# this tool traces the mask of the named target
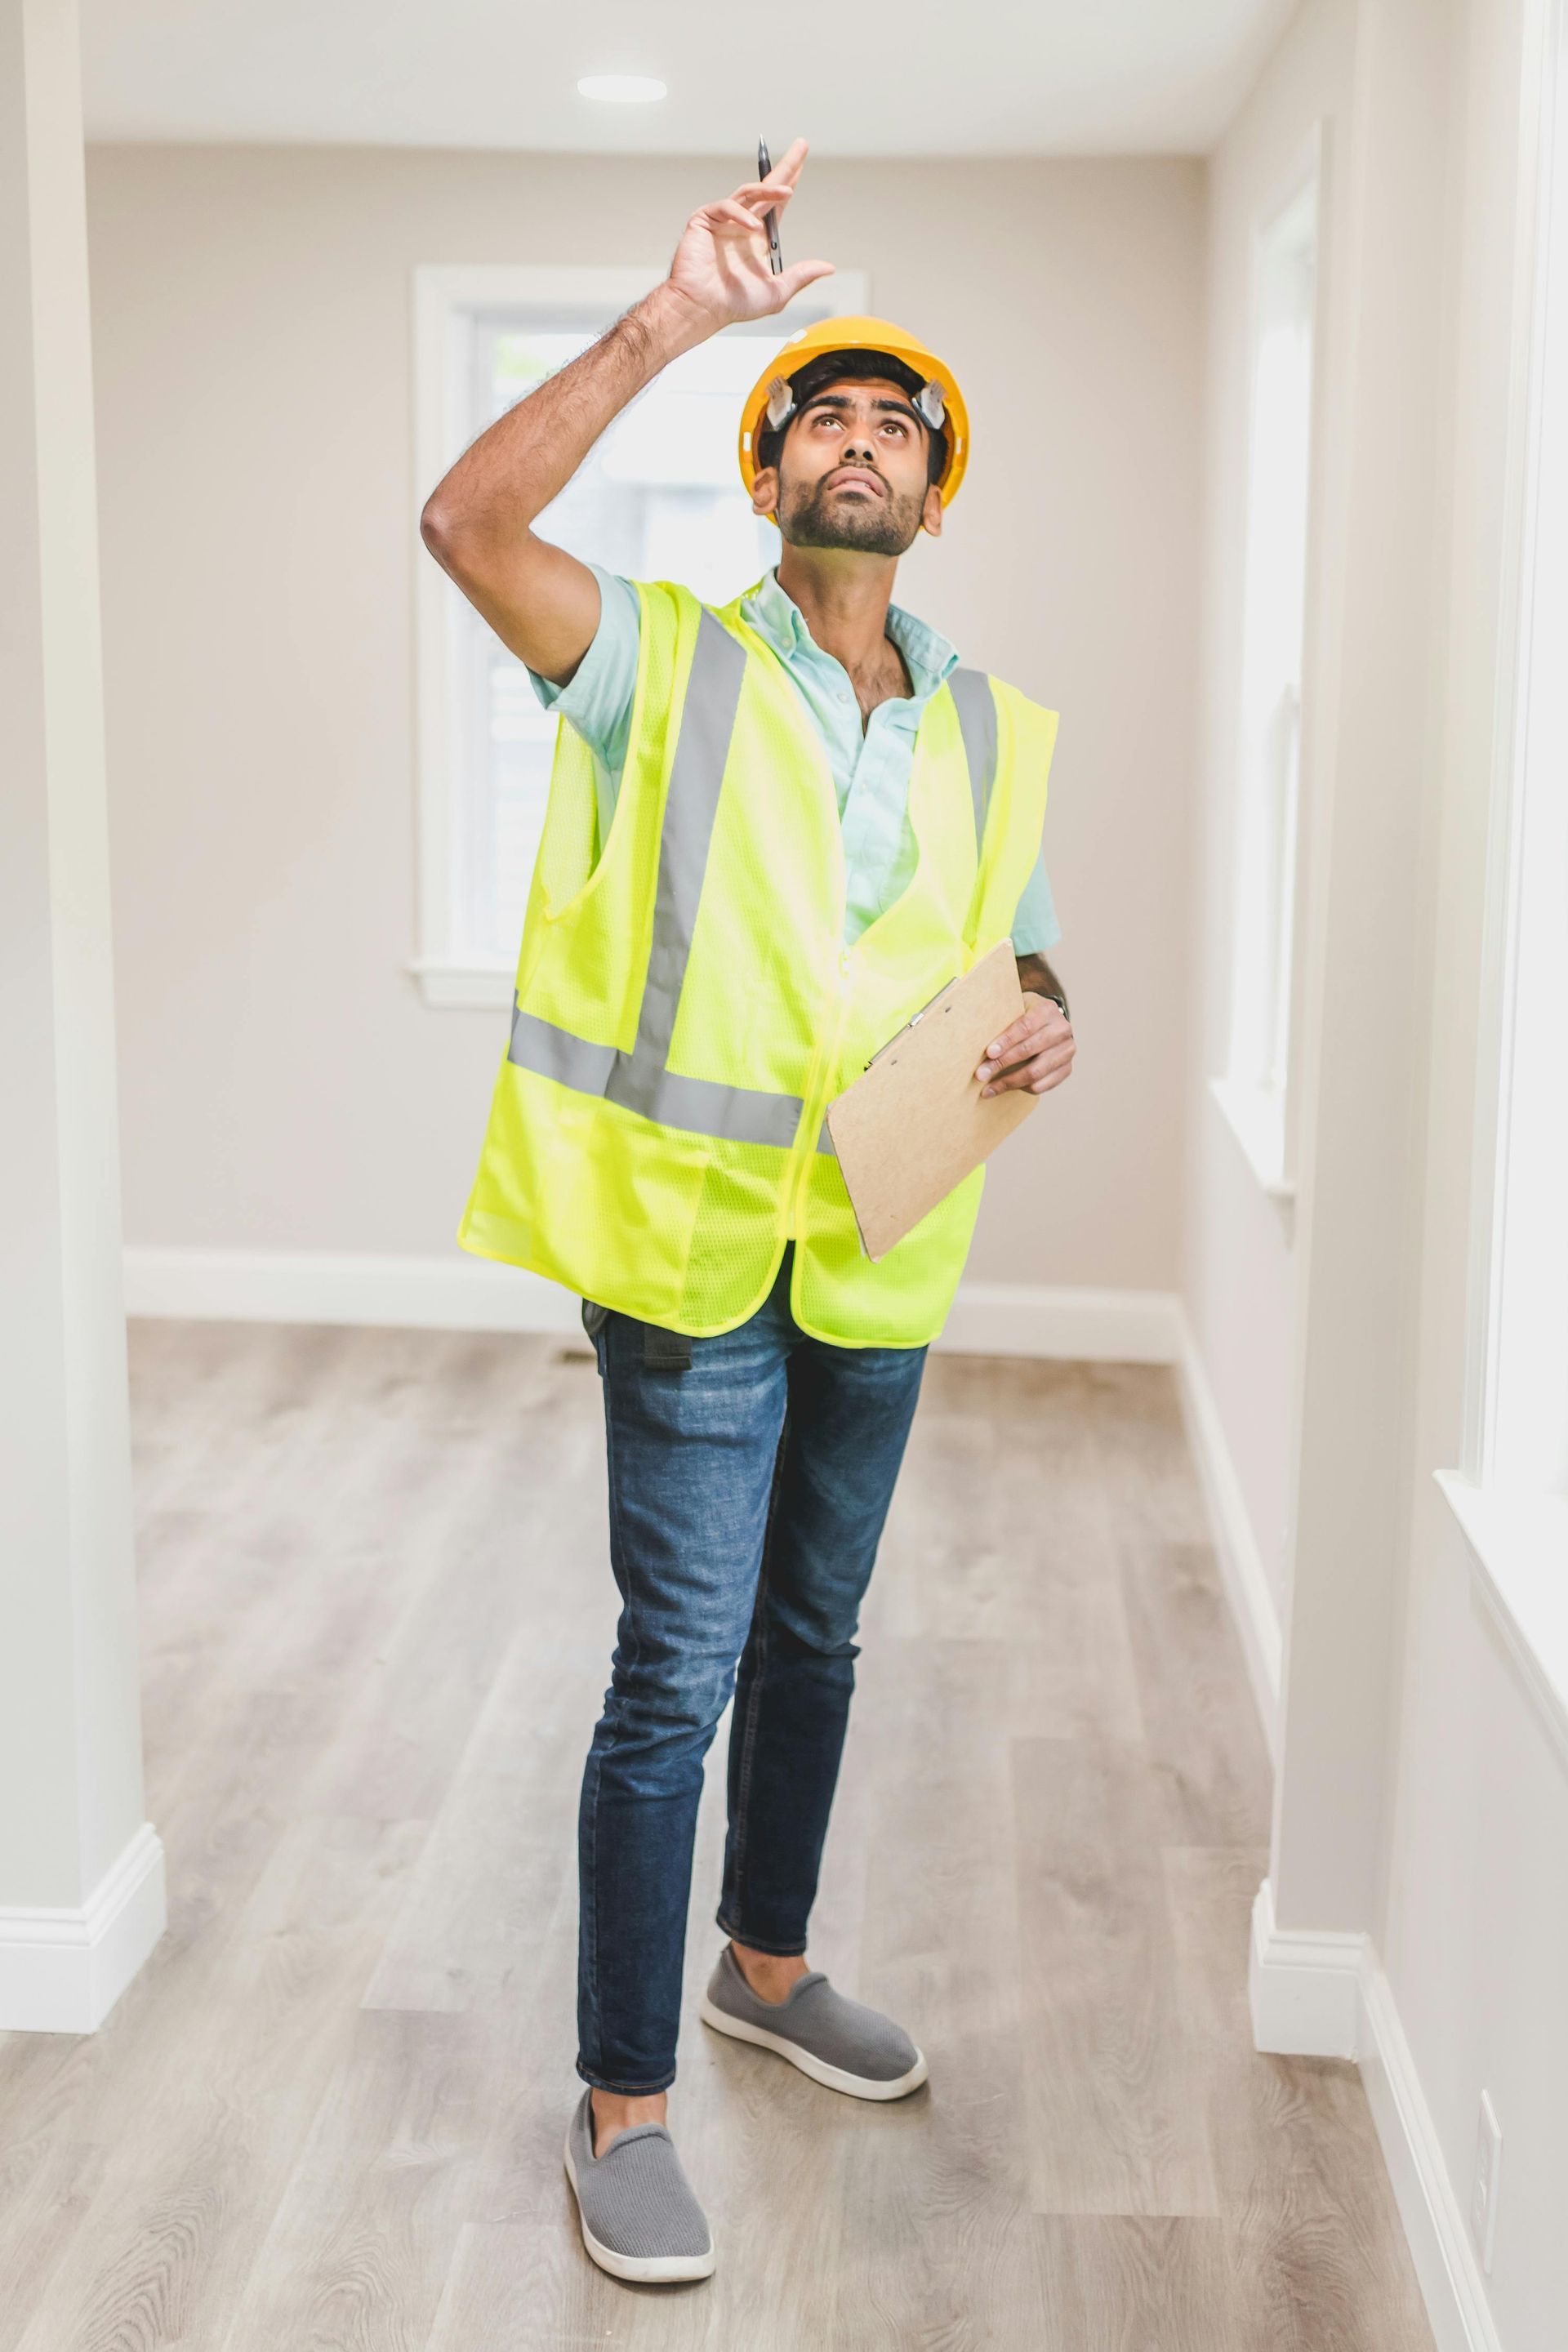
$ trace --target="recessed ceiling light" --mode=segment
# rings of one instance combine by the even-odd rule
[[[585,76],[578,79],[576,87],[579,93],[588,99],[614,103],[641,103],[661,100],[668,95],[666,83],[658,78],[620,74]]]

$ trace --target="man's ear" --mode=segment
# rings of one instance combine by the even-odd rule
[[[776,467],[760,468],[754,478],[752,489],[752,503],[754,515],[763,520],[773,520],[775,514],[778,494],[778,475]]]
[[[943,513],[941,491],[934,483],[928,487],[922,508],[921,527],[933,539],[942,535]]]

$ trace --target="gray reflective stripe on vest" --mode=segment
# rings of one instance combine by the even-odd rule
[[[745,671],[746,649],[703,608],[671,769],[661,829],[652,938],[636,1043],[630,1055],[620,1060],[608,1092],[610,1098],[652,1118],[659,1115],[648,1107],[663,1077],[686,972],[717,809]]]
[[[801,1098],[678,1075],[667,1066],[745,667],[746,650],[706,610],[702,611],[663,814],[650,950],[635,1045],[629,1053],[587,1041],[515,1005],[508,1055],[510,1061],[577,1092],[610,1100],[659,1124],[692,1133],[787,1149],[794,1144],[804,1106]]]
[[[516,1006],[508,1054],[511,1062],[577,1092],[615,1101],[662,1125],[708,1136],[789,1149],[795,1141],[804,1105],[800,1097],[747,1089],[637,1066],[638,1057],[581,1038]]]
[[[997,759],[997,730],[995,703],[987,674],[962,667],[950,673],[947,682],[957,709],[970,779],[973,807],[977,856],[983,845],[988,804],[995,776]]]

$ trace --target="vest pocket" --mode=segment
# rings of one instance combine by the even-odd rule
[[[679,1311],[681,1323],[699,1328],[731,1328],[762,1305],[775,1275],[784,1245],[783,1223],[795,1161],[782,1150],[722,1140],[710,1148],[689,1246]]]
[[[504,1254],[600,1304],[648,1321],[669,1323],[677,1318],[709,1154],[701,1139],[652,1127],[634,1115],[509,1063],[501,1069],[467,1223],[475,1241],[505,1240]]]

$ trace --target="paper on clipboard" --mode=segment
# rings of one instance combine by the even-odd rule
[[[1008,939],[944,989],[879,1051],[860,1078],[826,1106],[827,1124],[867,1255],[880,1259],[1021,1124],[1040,1098],[1016,1088],[985,1098],[973,1074],[987,1046],[1025,1009],[1012,944]]]

